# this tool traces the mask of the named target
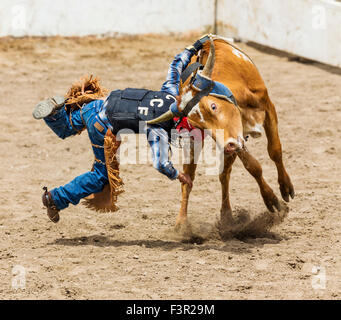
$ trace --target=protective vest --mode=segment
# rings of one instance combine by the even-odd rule
[[[158,117],[169,110],[170,105],[176,100],[173,96],[168,93],[160,91],[154,91],[143,89],[138,89],[128,88],[124,90],[118,90],[112,91],[105,102],[106,111],[106,115],[113,128],[113,133],[115,134],[122,129],[129,129],[134,131],[135,133],[139,133],[139,121],[147,121]],[[173,119],[159,124],[157,124],[168,132],[170,132],[174,125]]]

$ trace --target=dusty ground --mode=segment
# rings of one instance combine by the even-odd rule
[[[33,107],[40,99],[55,93],[65,93],[70,83],[86,73],[93,73],[101,76],[103,84],[110,89],[132,87],[159,88],[164,79],[168,65],[173,56],[193,41],[194,37],[180,38],[148,36],[125,39],[0,39],[1,124],[0,145],[0,299],[7,299],[272,299],[341,299],[341,248],[340,213],[341,121],[340,74],[317,65],[293,62],[282,56],[266,54],[244,44],[240,45],[257,63],[277,107],[285,162],[295,187],[296,197],[289,205],[289,212],[284,221],[267,232],[252,233],[222,241],[215,230],[216,217],[219,213],[220,187],[217,176],[205,175],[205,167],[200,166],[190,202],[190,216],[195,232],[203,237],[199,243],[191,243],[174,235],[173,227],[179,207],[180,190],[178,182],[171,182],[156,172],[151,165],[122,165],[122,172],[126,191],[119,199],[120,210],[115,213],[95,213],[81,205],[69,208],[62,212],[61,221],[56,225],[48,220],[41,204],[42,185],[53,187],[63,184],[89,169],[93,160],[87,134],[61,141],[40,121],[34,120],[31,115]],[[255,182],[237,160],[231,178],[231,201],[236,214],[246,213],[252,217],[268,216]],[[275,166],[267,157],[265,139],[248,142],[249,148],[262,164],[266,178],[279,197]],[[18,265],[26,268],[26,289],[12,289],[12,268]],[[312,284],[317,282],[313,267],[322,267],[319,277],[326,273],[326,289],[313,289]]]

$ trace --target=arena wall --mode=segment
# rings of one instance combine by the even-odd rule
[[[214,23],[214,0],[208,0],[123,0],[102,0],[98,1],[80,0],[26,0],[22,1],[0,0],[0,36],[6,36],[10,35],[17,36],[51,36],[55,35],[66,36],[81,36],[95,34],[113,35],[118,34],[132,34],[184,32],[192,30],[203,32]]]
[[[341,2],[332,0],[199,0],[124,0],[102,0],[98,1],[82,0],[20,0],[16,1],[6,0],[0,0],[0,36],[68,36],[105,35],[159,33],[181,33],[190,31],[205,32],[213,30],[221,35],[236,37],[246,40],[251,41],[300,56],[336,66],[341,67],[341,34],[340,30],[341,12]]]
[[[250,0],[217,0],[217,32],[222,35],[235,37],[254,42],[310,59],[341,67],[341,34],[340,30],[341,16],[341,2],[329,0]]]

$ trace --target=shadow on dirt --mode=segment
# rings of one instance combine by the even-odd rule
[[[197,242],[193,243],[188,240],[185,240],[181,242],[174,241],[160,240],[114,240],[108,237],[99,235],[94,235],[86,237],[64,238],[57,239],[52,243],[47,244],[50,245],[77,246],[84,246],[88,245],[102,247],[120,247],[139,246],[150,249],[157,248],[169,251],[176,249],[181,249],[185,251],[194,249],[199,251],[208,250],[214,250],[238,253],[251,253],[251,249],[254,247],[260,247],[265,244],[274,243],[278,243],[282,240],[276,239],[276,235],[272,239],[268,238],[259,238],[254,241],[250,239],[247,241],[239,241],[235,240],[224,243],[208,243],[199,245]]]
[[[191,223],[181,230],[168,229],[164,231],[163,240],[116,240],[107,236],[97,235],[69,238],[62,238],[58,239],[48,245],[82,246],[87,245],[102,247],[110,247],[139,246],[147,248],[160,248],[166,250],[172,250],[178,248],[185,250],[210,250],[210,249],[240,253],[247,252],[254,247],[259,247],[270,243],[274,244],[278,243],[284,239],[282,235],[269,231],[272,227],[281,223],[288,214],[288,207],[284,204],[282,211],[275,213],[271,213],[266,211],[253,217],[246,210],[240,209],[235,210],[233,221],[227,225],[223,226],[217,222],[214,224],[205,224],[199,221],[192,220]]]

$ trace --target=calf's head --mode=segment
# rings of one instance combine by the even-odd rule
[[[173,108],[160,117],[148,122],[150,124],[162,122],[171,119],[177,115],[187,116],[189,121],[194,127],[208,131],[221,149],[227,154],[231,154],[238,151],[244,147],[243,131],[242,120],[239,108],[223,91],[228,89],[221,83],[212,80],[212,74],[215,62],[215,49],[213,40],[211,39],[210,51],[208,55],[204,69],[198,72],[199,83],[207,83],[207,86],[198,88],[195,81],[185,84],[182,89],[180,95],[177,100],[177,109],[175,113]],[[202,94],[206,90],[206,94]]]
[[[205,130],[211,135],[221,149],[224,149],[225,154],[230,154],[243,148],[244,144],[243,133],[243,127],[239,110],[233,103],[226,100],[209,95],[210,96],[203,97],[192,109],[188,114],[188,120],[194,127]],[[182,97],[179,107],[180,110],[182,104],[186,105],[186,100],[188,102],[193,96],[193,90],[188,90]]]

